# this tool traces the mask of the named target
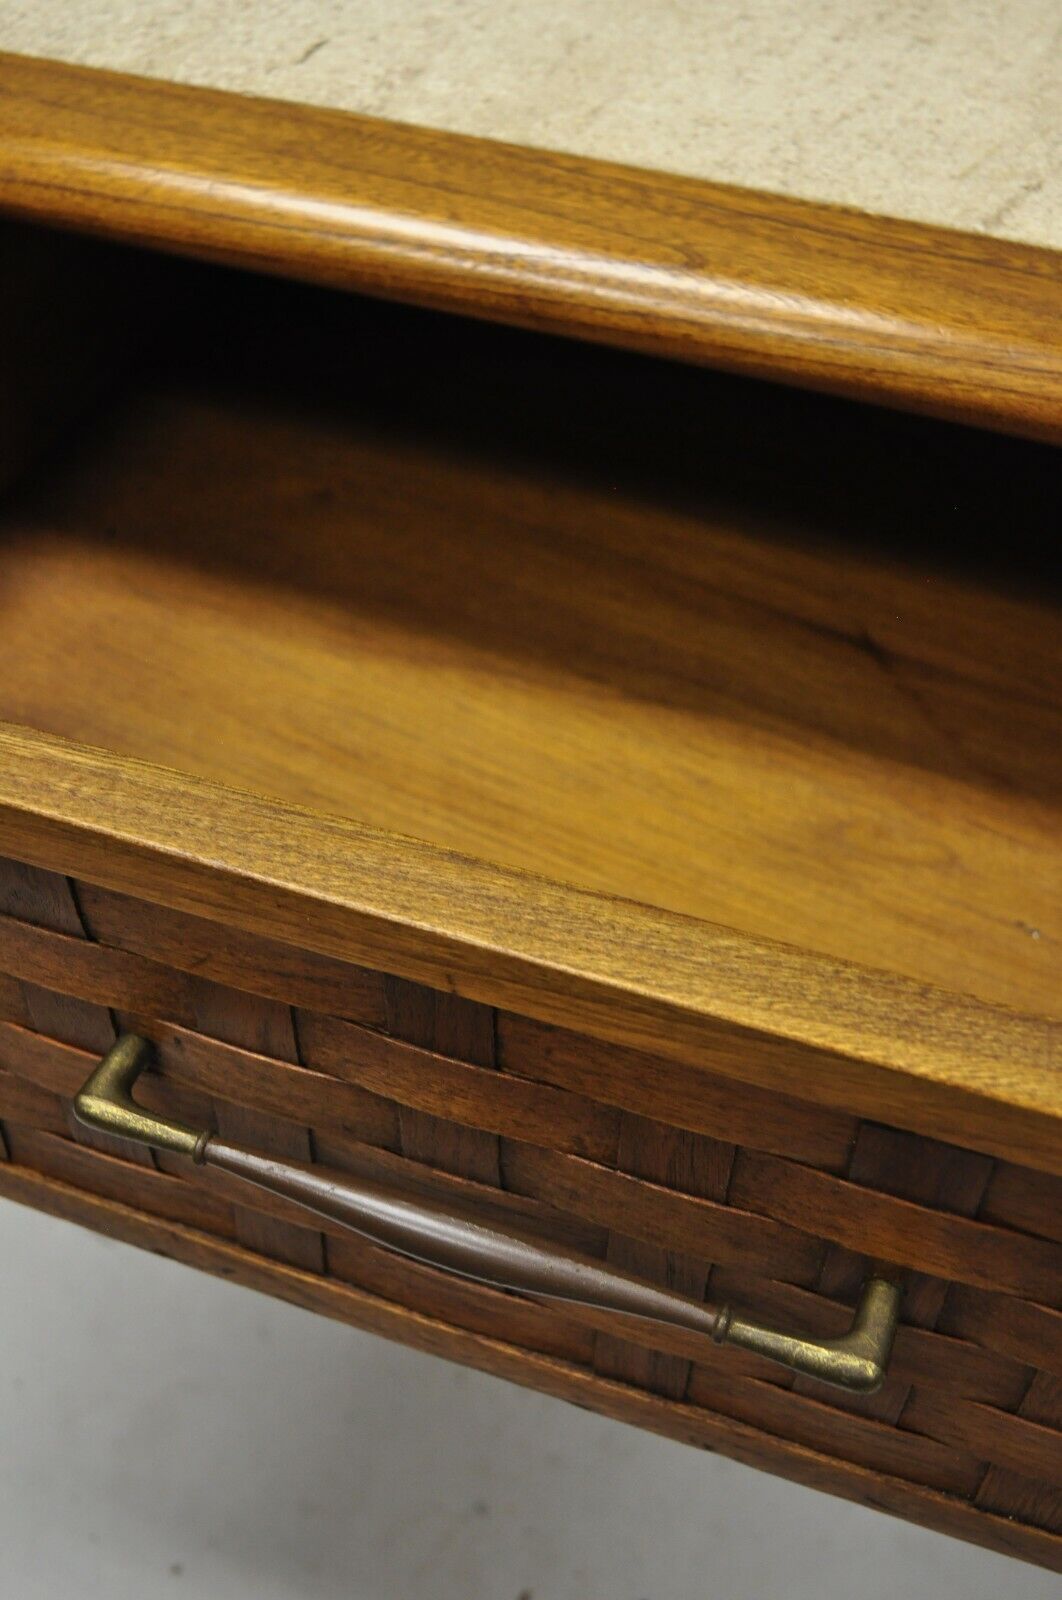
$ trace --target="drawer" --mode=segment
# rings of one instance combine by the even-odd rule
[[[1062,1562],[1062,1105],[1058,1015],[1059,783],[1058,625],[1045,549],[1057,515],[1057,457],[1046,447],[575,342],[8,227],[28,305],[84,281],[78,392],[36,370],[32,415],[18,406],[34,340],[9,372],[0,570],[0,1192],[398,1340],[1048,1566]],[[300,1204],[325,1170],[345,1189],[392,1193],[428,1217],[467,1217],[610,1282],[683,1297],[687,1322],[450,1272]],[[868,1281],[900,1288],[899,1328],[876,1392],[850,1392],[702,1327],[711,1307],[814,1346],[843,1338]],[[147,1114],[210,1137],[199,1154],[86,1126],[71,1105],[117,1038],[146,1041],[137,1095]],[[237,1147],[287,1171],[288,1192],[248,1184],[208,1156]]]
[[[5,1138],[0,1193],[319,1312],[811,1484],[1047,1564],[1057,1560],[1062,1374],[1062,1180],[1023,1166],[553,1024],[28,865],[5,861],[0,882],[0,1124]],[[687,1328],[472,1281],[396,1252],[334,1220],[184,1156],[87,1129],[72,1115],[73,1100],[118,1034],[151,1042],[151,1065],[136,1088],[144,1108],[286,1164],[372,1185],[534,1242],[549,1255],[582,1257],[816,1341],[843,1336],[866,1278],[879,1273],[902,1287],[901,1318],[881,1388],[853,1394]]]

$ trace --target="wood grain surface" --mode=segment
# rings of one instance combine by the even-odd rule
[[[60,876],[18,863],[0,861],[0,914],[18,919],[16,925],[58,930],[81,951],[91,948],[71,884]],[[113,1017],[98,995],[74,997],[61,985],[41,985],[29,977],[21,983],[22,999],[28,1023],[55,1040],[95,1052],[108,1050],[117,1038]],[[103,1150],[124,1149],[110,1135],[92,1129],[88,1143]],[[148,1167],[154,1167],[153,1153],[145,1148],[131,1154],[131,1160]],[[72,1107],[65,1105],[64,1114],[68,1129],[72,1126]]]
[[[167,339],[111,405],[9,494],[0,515],[0,714],[21,725],[4,734],[2,845],[10,855],[193,915],[675,1060],[682,1064],[1044,1168],[1062,1169],[1057,1041],[1062,721],[1058,692],[1059,626],[1048,552],[1059,499],[1055,451],[622,353],[185,263],[173,281]],[[399,1033],[426,1038],[415,1002],[403,1021],[395,992],[374,1002]],[[93,953],[68,949],[60,961],[93,999]],[[96,754],[29,733],[29,727],[110,750]],[[473,1060],[490,1071],[493,1040]]]
[[[774,1469],[789,1471],[788,1443],[918,1490],[930,1489],[1018,1520],[1012,1548],[1046,1560],[1038,1533],[1060,1533],[1060,1414],[1062,1247],[1055,1220],[1062,1180],[873,1122],[848,1123],[835,1112],[716,1078],[709,1101],[723,1111],[710,1133],[699,1126],[710,1107],[658,1058],[642,1057],[642,1077],[655,1080],[654,1118],[622,1106],[635,1053],[585,1038],[575,1067],[602,1100],[550,1082],[571,1058],[576,1037],[395,976],[382,976],[386,1013],[360,965],[345,993],[339,959],[277,954],[277,943],[247,932],[204,934],[201,919],[146,903],[130,912],[129,897],[0,857],[0,968],[29,1002],[0,1023],[0,1136],[10,1176],[52,1182],[244,1250],[268,1286],[294,1268],[321,1284],[313,1304],[349,1289],[453,1331],[502,1341],[540,1383],[539,1357],[706,1414],[702,1428],[740,1421],[779,1441]],[[132,1165],[122,1141],[95,1148],[69,1120],[69,1104],[97,1059],[96,1050],[53,1035],[89,994],[117,1028],[152,1040],[155,1062],[138,1087],[146,1108],[209,1130],[235,1126],[253,1145],[294,1152],[441,1202],[456,1196],[485,1220],[519,1228],[747,1310],[772,1325],[801,1327],[829,1338],[843,1329],[871,1265],[904,1281],[903,1318],[884,1388],[872,1397],[837,1394],[749,1353],[722,1350],[704,1338],[577,1306],[545,1306],[399,1258],[282,1199],[159,1151],[154,1165]],[[342,1019],[291,1000],[340,998]],[[916,1498],[904,1509],[937,1525],[939,1507]],[[757,1097],[778,1102],[761,1118],[750,1115]],[[797,1136],[788,1150],[779,1134],[788,1117]],[[179,957],[172,969],[156,957],[168,945]],[[248,963],[252,947],[262,950],[263,974]],[[807,1135],[817,1123],[823,1136],[816,1155]],[[39,1012],[33,997],[51,994],[51,1009]],[[238,986],[216,981],[227,967]]]
[[[194,273],[172,311],[187,352],[139,378],[79,443],[0,512],[0,717],[526,870],[1036,1012],[1057,1013],[1062,872],[1062,706],[1058,692],[1059,618],[1044,557],[1059,496],[1053,450],[879,414],[872,429],[864,410],[674,366],[310,291]],[[997,558],[1003,518],[1014,568]]]
[[[11,726],[0,728],[0,851],[126,893],[142,894],[174,909],[386,971],[728,1077],[929,1134],[1052,1172],[1062,1172],[1060,1024],[761,940],[712,924],[572,889],[364,827]]]
[[[0,210],[0,262],[15,353],[0,387],[0,846],[0,1191],[402,1339],[1036,1560],[1059,1565],[1062,1098],[1062,718],[1057,582],[1058,456],[1046,446],[761,383],[762,376],[1044,440],[1062,438],[1062,291],[1050,254],[474,140],[0,56]],[[77,1137],[68,1109],[91,1054],[131,1027],[156,1042],[148,1104],[271,1150],[455,1194],[656,1278],[834,1333],[873,1260],[905,1272],[905,1319],[888,1383],[873,1400],[831,1397],[758,1361],[446,1279],[176,1161]],[[108,396],[77,433],[60,431],[87,396]],[[116,242],[206,259],[169,264]],[[126,363],[149,328],[152,358]],[[109,236],[100,245],[34,223]]]
[[[710,364],[1044,438],[1058,438],[1062,429],[1062,288],[1057,257],[1051,252],[681,178],[319,110],[4,55],[0,59],[0,206],[20,215],[203,257]]]

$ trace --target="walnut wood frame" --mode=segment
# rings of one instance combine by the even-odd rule
[[[0,724],[0,854],[76,880],[54,915],[0,916],[0,1076],[10,1160],[0,1132],[0,1192],[357,1324],[1056,1567],[1058,1316],[1055,1177],[1062,1172],[1062,1023],[708,923],[591,892],[18,727]],[[0,211],[77,232],[705,364],[1045,440],[1062,440],[1062,289],[1053,253],[670,177],[319,111],[0,55]],[[710,1369],[673,1392],[665,1365],[684,1351],[600,1347],[587,1371],[535,1306],[477,1307],[472,1323],[417,1301],[408,1282],[328,1276],[324,1243],[290,1216],[188,1188],[112,1149],[74,1145],[60,1111],[86,1051],[60,1024],[99,1020],[104,1006],[142,1014],[171,1053],[185,1051],[191,1091],[217,1095],[218,1132],[304,1160],[347,1105],[395,1097],[400,1155],[487,1191],[503,1134],[532,1207],[547,1193],[575,1228],[605,1227],[611,1261],[648,1249],[657,1268],[689,1248],[696,1219],[711,1206],[724,1242],[738,1226],[760,1239],[766,1315],[840,1312],[847,1251],[905,1261],[919,1294],[952,1298],[952,1324],[936,1331],[936,1304],[898,1330],[899,1398],[884,1422],[832,1412],[811,1423],[804,1393],[763,1390],[755,1371],[728,1390]],[[749,1144],[720,1194],[671,1181],[669,1162],[685,1137]],[[138,896],[149,929],[121,948],[87,938],[76,897]],[[195,938],[208,942],[215,981],[232,984],[237,1038],[188,999]],[[372,999],[358,1037],[358,1082],[329,1074],[348,1044],[354,961]],[[864,1432],[932,1472],[914,1483],[856,1463]],[[90,387],[123,316],[104,260],[101,334],[82,351]],[[249,1035],[270,1025],[272,1006],[308,1005],[309,1067],[288,1021],[263,1055]],[[641,1171],[617,1135],[617,1118],[655,1119],[661,1144]],[[460,1013],[457,1043],[425,1015],[421,984]],[[44,1020],[3,1012],[7,984],[34,992]],[[910,1147],[916,1172],[893,1187],[896,1150]],[[771,1254],[783,1246],[801,1252],[807,1283]],[[850,1461],[832,1453],[847,1427],[861,1438]],[[549,1066],[539,1082],[520,1072],[526,1050]],[[991,1462],[971,1502],[958,1480]],[[950,1160],[939,1195],[918,1186]]]
[[[1062,1566],[1059,1520],[1062,1329],[1058,1179],[723,1079],[707,1101],[659,1061],[338,961],[8,860],[0,863],[0,1192],[338,1317],[471,1363],[1050,1566]],[[887,1380],[877,1396],[842,1395],[741,1351],[720,1351],[698,1334],[576,1304],[544,1305],[431,1270],[357,1239],[340,1219],[308,1215],[286,1197],[237,1182],[228,1172],[74,1127],[71,1103],[120,1026],[153,1041],[157,1067],[142,1083],[144,1109],[268,1149],[412,1193],[673,1284],[739,1301],[771,1325],[799,1324],[828,1339],[843,1334],[869,1262],[893,1263],[905,1281],[905,1305]],[[557,1085],[571,1053],[590,1067],[596,1099]]]
[[[1062,1024],[734,932],[728,929],[496,867],[424,844],[20,728],[0,725],[0,853],[330,956],[359,963],[725,1076],[1062,1174],[1062,1103],[1058,1083]]]
[[[0,211],[129,242],[721,367],[1052,441],[1062,437],[1062,279],[1051,251],[663,174],[291,104],[148,80],[0,53]]]

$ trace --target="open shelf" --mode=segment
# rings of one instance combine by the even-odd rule
[[[482,857],[1037,1012],[1056,1013],[1060,892],[1058,620],[1044,547],[1057,539],[1057,465],[1046,448],[622,354],[210,269],[178,268],[169,334],[84,425],[62,436],[5,497],[0,525],[0,717]]]

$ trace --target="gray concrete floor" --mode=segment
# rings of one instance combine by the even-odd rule
[[[403,1349],[0,1201],[0,1592],[24,1600],[147,1600],[166,1595],[229,1600],[635,1600],[895,1599],[1058,1600],[1058,1578]]]

